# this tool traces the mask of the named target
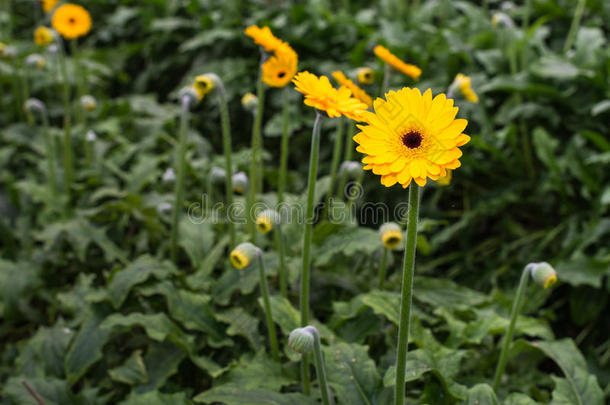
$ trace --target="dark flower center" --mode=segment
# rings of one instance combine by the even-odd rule
[[[421,145],[422,141],[422,136],[419,132],[411,130],[404,135],[403,134],[402,140],[403,144],[407,147],[411,149],[413,149],[417,148]]]
[[[367,80],[371,78],[371,73],[365,73],[364,76],[366,80],[367,78]]]
[[[70,17],[68,20],[69,24],[74,25],[76,23],[76,19],[74,17]]]
[[[395,237],[391,237],[387,239],[387,245],[391,245],[390,246],[397,244],[399,241],[399,239]]]
[[[280,79],[284,77],[285,77],[286,73],[284,72],[279,72],[278,74],[278,78],[280,78]]]

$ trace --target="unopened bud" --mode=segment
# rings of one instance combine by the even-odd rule
[[[403,236],[402,230],[399,225],[394,222],[387,222],[382,225],[379,229],[379,234],[385,247],[389,249],[392,249],[396,247],[401,243]]]
[[[97,104],[96,100],[93,96],[89,95],[83,95],[80,99],[80,103],[83,110],[88,112],[92,112],[93,111],[97,108]]]
[[[235,268],[240,270],[245,268],[250,265],[252,261],[260,252],[259,248],[249,242],[245,242],[238,245],[231,251],[230,256],[230,260],[232,264]]]
[[[315,340],[314,333],[318,334],[316,328],[312,326],[305,327],[299,328],[293,330],[290,334],[288,340],[288,345],[290,348],[298,353],[303,354],[310,352],[313,348]]]
[[[257,216],[256,221],[256,226],[258,231],[265,234],[271,231],[276,225],[280,223],[280,217],[276,210],[268,209],[263,211]]]
[[[197,105],[200,99],[198,92],[193,86],[186,86],[180,90],[178,97],[180,101],[183,105],[186,105],[188,109],[192,108],[193,106]]]
[[[248,92],[242,96],[241,101],[243,108],[253,113],[256,112],[258,105],[258,100],[257,96],[252,93]]]
[[[527,266],[531,269],[530,270],[532,278],[535,282],[544,288],[549,288],[557,282],[557,274],[553,267],[549,263],[545,262],[540,262],[538,263],[531,263]]]
[[[176,176],[174,170],[171,168],[169,168],[163,173],[162,178],[163,182],[166,183],[171,183],[175,181]]]
[[[43,112],[46,108],[44,103],[40,100],[36,98],[31,98],[27,100],[26,101],[23,107],[25,111],[32,112],[30,113],[37,112]]]
[[[249,180],[247,175],[243,172],[236,172],[232,177],[233,191],[238,192],[236,193],[244,194],[248,188],[249,186]]]
[[[226,172],[224,169],[217,167],[213,167],[210,172],[209,175],[213,184],[219,184],[224,182],[226,178]]]
[[[87,131],[86,136],[86,140],[89,142],[94,142],[97,138],[97,136],[95,132],[91,129]]]
[[[25,62],[26,66],[34,68],[41,70],[45,67],[46,63],[45,59],[42,55],[34,53],[36,54],[31,54],[26,57]]]
[[[339,171],[341,175],[345,174],[348,178],[352,179],[356,179],[363,174],[362,166],[359,162],[353,161],[346,161],[341,164]]]

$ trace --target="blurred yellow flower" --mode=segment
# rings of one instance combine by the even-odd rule
[[[34,32],[34,41],[37,45],[42,46],[48,45],[49,44],[53,42],[53,35],[52,30],[44,26],[38,26]]]
[[[470,77],[460,73],[455,76],[454,82],[458,87],[460,91],[466,100],[473,103],[478,103],[479,99],[477,95],[473,90],[471,86],[471,81]]]
[[[335,89],[330,83],[329,79],[325,76],[318,77],[308,71],[304,71],[297,74],[293,80],[297,90],[305,95],[304,103],[309,106],[326,112],[330,118],[339,117],[343,115],[349,118],[360,121],[360,114],[366,110],[367,106],[359,100],[351,96],[351,92],[347,87],[342,87]]]
[[[253,25],[246,28],[244,32],[248,36],[252,38],[256,44],[262,46],[267,52],[271,52],[276,50],[281,46],[285,44],[283,41],[273,35],[269,27],[265,26],[261,28],[255,25]]]
[[[341,71],[336,71],[332,72],[333,78],[342,86],[347,87],[352,93],[355,97],[367,105],[367,107],[372,107],[373,104],[372,99],[366,92],[358,86],[351,80],[346,77]]]
[[[233,266],[238,269],[243,269],[250,265],[251,262],[256,256],[260,252],[257,247],[250,243],[246,242],[238,245],[231,251],[230,256],[230,260]]]
[[[422,95],[418,88],[405,88],[398,91],[391,91],[386,94],[386,100],[379,98],[374,103],[374,112],[363,112],[362,116],[367,125],[359,125],[360,132],[352,138],[359,144],[357,151],[366,154],[362,161],[366,165],[364,169],[373,171],[373,173],[381,176],[381,182],[386,188],[398,183],[407,188],[413,179],[419,186],[425,186],[428,177],[435,181],[447,174],[447,169],[454,169],[460,166],[459,158],[463,155],[458,147],[467,143],[471,138],[463,133],[468,121],[455,118],[459,108],[453,106],[453,100],[441,94],[433,99],[430,88]]]
[[[293,78],[297,71],[298,55],[289,45],[284,44],[275,50],[275,54],[261,65],[263,82],[272,87],[285,87]]]
[[[378,44],[374,49],[374,53],[383,61],[406,75],[416,79],[420,76],[422,72],[420,68],[414,65],[405,63],[392,53],[386,48]]]
[[[56,9],[52,17],[52,27],[66,39],[75,39],[85,35],[90,31],[92,23],[91,17],[88,11],[81,6],[69,3],[63,5]]]
[[[59,0],[41,0],[42,6],[43,11],[47,13],[51,11],[59,2]]]
[[[375,79],[375,73],[372,68],[366,67],[361,67],[356,70],[356,74],[357,80],[360,84],[368,85],[373,83]]]
[[[195,78],[194,82],[193,87],[197,93],[199,100],[202,100],[204,96],[213,90],[214,86],[214,82],[210,76],[203,74],[205,75],[199,75]]]
[[[257,96],[250,92],[249,92],[245,94],[244,94],[241,99],[242,107],[243,107],[247,110],[252,111],[256,111],[256,110],[258,106],[258,100]]]

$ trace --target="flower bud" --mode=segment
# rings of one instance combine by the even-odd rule
[[[393,249],[401,243],[403,236],[402,230],[399,225],[393,222],[388,222],[379,227],[379,233],[381,237],[383,243],[385,247],[389,249]]]
[[[29,98],[24,104],[23,109],[24,107],[24,110],[32,113],[36,111],[37,112],[43,112],[46,108],[44,103],[40,100],[36,98]]]
[[[97,137],[96,133],[92,130],[91,129],[87,131],[86,136],[86,141],[89,142],[94,142],[97,138]]]
[[[52,44],[51,44],[46,48],[47,52],[51,55],[55,55],[57,54],[59,49],[58,46],[54,43]]]
[[[243,108],[253,113],[256,112],[258,105],[258,100],[257,96],[250,92],[247,93],[242,96],[241,101]]]
[[[479,99],[477,95],[474,91],[471,86],[471,81],[470,77],[460,73],[456,75],[456,76],[450,88],[458,87],[460,92],[467,101],[474,103],[478,103]]]
[[[54,39],[53,31],[45,26],[38,26],[34,32],[34,42],[40,46],[44,46],[52,43]]]
[[[232,264],[235,268],[240,270],[245,268],[250,265],[252,261],[260,252],[259,248],[249,242],[245,242],[238,245],[231,251],[230,256],[230,260]]]
[[[314,332],[317,333],[317,330],[312,326],[305,327],[299,328],[293,330],[290,334],[288,340],[288,346],[293,350],[298,353],[303,354],[307,353],[313,349],[315,339]]]
[[[192,86],[188,86],[181,89],[178,96],[180,101],[182,104],[186,103],[187,107],[190,108],[198,104],[201,99],[197,90]]]
[[[263,211],[257,216],[256,221],[256,226],[258,231],[264,234],[266,234],[271,231],[274,227],[280,223],[280,217],[276,210],[268,209]]]
[[[238,193],[243,194],[245,193],[249,186],[249,180],[247,175],[243,172],[238,172],[234,174],[233,174],[232,178],[233,190],[234,191]]]
[[[167,202],[160,202],[157,207],[157,211],[159,214],[163,214],[168,213],[172,210],[173,206],[171,203]]]
[[[346,161],[341,164],[339,171],[340,176],[341,175],[345,174],[348,178],[353,179],[357,178],[363,174],[362,166],[359,162],[353,161]]]
[[[527,266],[531,269],[530,270],[532,278],[535,282],[544,288],[549,288],[557,282],[557,274],[553,267],[549,263],[545,262],[540,262],[538,263],[531,263]]]
[[[93,111],[97,108],[97,104],[96,100],[93,96],[89,95],[83,95],[80,99],[80,103],[83,110],[88,112],[92,112]]]
[[[41,70],[45,67],[46,63],[45,59],[42,55],[34,53],[36,54],[31,54],[26,57],[25,62],[26,66],[36,68],[40,70]]]
[[[15,57],[17,52],[15,47],[8,45],[5,44],[0,42],[0,57],[6,59],[11,59]]]
[[[168,168],[163,174],[162,177],[162,181],[165,183],[173,183],[175,180],[176,176],[174,171],[172,168]]]
[[[213,184],[220,184],[224,182],[226,178],[226,172],[224,169],[217,167],[213,167],[210,171],[209,175]]]
[[[372,68],[366,67],[361,67],[357,69],[356,68],[356,73],[357,81],[361,84],[367,85],[372,84],[375,80],[375,73]]]
[[[509,28],[514,27],[514,23],[512,19],[505,13],[501,12],[497,12],[492,15],[491,23],[494,28]]]
[[[214,89],[215,85],[214,79],[212,74],[203,74],[197,76],[194,81],[193,88],[197,91],[199,100],[203,99],[204,96],[209,93]]]

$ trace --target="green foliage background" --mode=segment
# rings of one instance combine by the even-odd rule
[[[457,102],[472,138],[449,187],[426,186],[423,197],[415,285],[415,323],[411,335],[407,380],[410,404],[604,404],[610,396],[610,317],[607,310],[610,287],[610,52],[608,45],[610,2],[588,0],[571,48],[564,50],[577,1],[535,0],[514,3],[431,0],[410,2],[316,1],[91,0],[84,3],[94,18],[93,32],[78,44],[98,106],[88,124],[98,135],[95,167],[82,166],[82,145],[76,135],[77,176],[74,211],[65,217],[47,189],[42,130],[25,125],[15,78],[25,78],[23,59],[38,48],[30,41],[35,26],[46,21],[35,1],[2,1],[3,42],[16,46],[18,58],[0,62],[0,404],[12,405],[36,404],[20,383],[25,378],[49,404],[305,404],[317,401],[300,394],[297,356],[286,348],[281,366],[270,359],[255,270],[234,271],[227,258],[228,239],[223,224],[181,222],[180,261],[168,261],[169,216],[157,207],[172,200],[172,187],[159,179],[173,163],[178,111],[176,92],[198,73],[215,72],[224,80],[230,102],[235,170],[248,170],[251,116],[241,108],[240,96],[255,89],[259,53],[242,31],[249,24],[267,25],[299,53],[299,69],[321,74],[367,65],[383,73],[371,50],[379,42],[424,70],[417,84],[395,73],[390,87],[412,86],[444,93],[458,72],[469,74],[481,103]],[[400,252],[394,252],[386,292],[375,289],[382,245],[373,222],[332,224],[322,221],[316,225],[311,307],[323,340],[330,385],[339,404],[387,404],[391,400],[398,301]],[[211,167],[222,165],[219,113],[213,98],[206,98],[193,114],[188,147],[187,202],[199,202]],[[489,387],[518,279],[525,263],[543,260],[555,265],[561,282],[549,291],[530,285],[502,386],[495,394]],[[300,227],[287,225],[290,299],[280,298],[277,286],[278,257],[269,238],[260,236],[271,284],[273,313],[283,348],[290,330],[298,326],[297,296],[302,238]],[[302,105],[299,94],[289,89],[292,131],[288,201],[298,204],[304,191],[313,111]],[[265,111],[265,201],[275,201],[283,91],[267,88]],[[54,137],[61,137],[62,105],[51,60],[46,70],[27,73],[32,94],[47,103]],[[364,176],[365,200],[396,206],[407,199],[402,188],[383,188],[375,175]],[[324,120],[318,198],[327,187],[335,122]],[[493,27],[491,15],[502,10],[515,26]],[[366,90],[377,96],[379,82]],[[77,126],[74,132],[82,137],[87,128]]]

